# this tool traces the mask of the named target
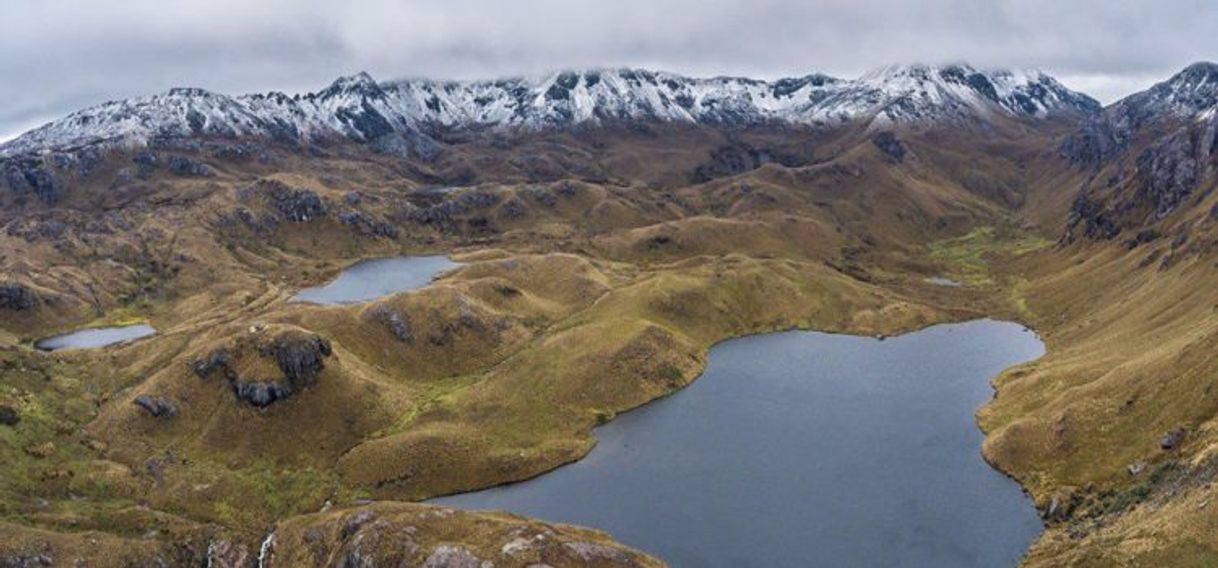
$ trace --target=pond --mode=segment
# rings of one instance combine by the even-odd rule
[[[34,344],[36,348],[47,351],[71,348],[95,348],[128,341],[155,334],[156,330],[151,326],[144,324],[137,325],[90,328],[50,337],[39,340]]]
[[[368,260],[357,263],[343,270],[336,279],[322,286],[303,289],[292,300],[324,304],[344,304],[364,302],[395,293],[428,285],[439,273],[461,265],[442,255],[431,256],[408,256]]]
[[[602,529],[622,541],[679,566],[1014,567],[1042,527],[1034,506],[1016,483],[987,465],[979,453],[983,437],[975,423],[974,411],[993,395],[989,379],[1008,366],[1040,357],[1045,349],[1035,334],[1015,323],[980,320],[934,327],[886,339],[796,331],[751,336],[722,342],[711,350],[705,374],[684,390],[622,415],[597,430],[598,446],[584,459],[529,481],[432,500],[437,504],[480,509],[495,509]]]
[[[925,281],[934,285],[948,287],[961,287],[962,285],[960,282],[952,279],[940,276],[926,278]]]

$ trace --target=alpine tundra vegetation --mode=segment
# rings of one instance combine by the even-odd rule
[[[1019,322],[1036,331],[1047,353],[993,377],[994,397],[975,413],[986,440],[975,452],[1026,490],[1045,527],[1021,559],[1024,566],[1216,566],[1218,550],[1218,269],[1218,64],[1201,62],[1106,107],[1042,72],[994,70],[965,65],[893,65],[846,80],[817,72],[784,79],[698,78],[639,68],[590,68],[513,79],[377,81],[365,73],[342,77],[315,93],[229,95],[191,87],[113,101],[70,113],[0,146],[0,565],[389,566],[659,566],[662,561],[597,531],[498,512],[462,511],[424,500],[533,478],[587,455],[596,443],[594,428],[698,379],[712,346],[729,338],[795,328],[884,338],[942,323],[988,318]],[[403,285],[331,296],[310,295],[359,262],[399,256],[436,256],[424,268],[388,268]],[[104,347],[43,340],[75,330],[142,326]]]

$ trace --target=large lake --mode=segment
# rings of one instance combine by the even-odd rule
[[[378,259],[359,262],[343,270],[336,279],[323,286],[303,289],[292,299],[321,304],[339,304],[364,302],[395,293],[424,286],[430,283],[435,276],[444,271],[459,266],[447,257],[438,256],[408,256]]]
[[[979,454],[983,436],[975,424],[974,411],[992,396],[989,380],[1006,367],[1039,357],[1045,350],[1036,335],[1013,323],[982,320],[941,326],[886,339],[798,331],[752,336],[723,342],[712,349],[705,374],[686,389],[623,415],[595,431],[600,443],[585,459],[526,482],[433,500],[437,503],[467,508],[498,509],[601,529],[678,567],[1013,567],[1043,527],[1033,506],[1015,482],[988,466]]]
[[[90,328],[38,340],[34,345],[39,349],[48,351],[69,348],[95,348],[128,341],[155,334],[156,330],[151,326],[143,324],[111,327]]]

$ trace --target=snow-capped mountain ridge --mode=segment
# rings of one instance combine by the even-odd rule
[[[1060,149],[1063,155],[1078,163],[1100,164],[1121,154],[1140,133],[1154,127],[1176,129],[1190,124],[1208,132],[1197,135],[1199,140],[1207,141],[1199,151],[1208,156],[1212,148],[1218,147],[1218,63],[1200,62],[1191,65],[1164,81],[1146,90],[1128,96],[1104,108],[1102,112],[1089,117],[1076,132],[1066,139]]]
[[[156,138],[180,136],[261,137],[307,142],[338,137],[371,143],[388,137],[419,136],[428,129],[477,127],[538,129],[611,121],[650,121],[728,124],[785,123],[815,125],[862,121],[917,123],[1007,116],[1041,118],[1057,113],[1092,113],[1100,108],[1093,99],[1067,89],[1051,77],[1040,72],[980,71],[966,65],[941,66],[909,65],[879,69],[852,81],[818,74],[768,81],[737,77],[691,78],[676,74],[638,69],[594,69],[553,73],[543,77],[474,81],[403,80],[379,83],[365,73],[340,78],[321,91],[296,96],[275,92],[232,97],[196,88],[176,88],[160,94],[104,103],[68,115],[0,146],[0,157],[99,144],[138,146]]]

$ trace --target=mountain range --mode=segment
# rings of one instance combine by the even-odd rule
[[[1051,116],[1097,113],[1101,105],[1086,95],[1068,89],[1042,72],[980,71],[967,65],[897,65],[874,70],[853,81],[818,74],[768,81],[730,77],[699,79],[640,69],[611,69],[559,72],[542,78],[468,82],[412,80],[379,83],[365,73],[340,78],[323,90],[298,96],[275,92],[232,97],[195,88],[176,88],[162,94],[108,102],[72,113],[0,146],[0,157],[101,144],[139,146],[156,137],[212,136],[217,137],[253,136],[293,142],[313,142],[340,137],[392,147],[403,137],[416,138],[436,129],[509,128],[538,129],[620,121],[656,121],[730,125],[774,123],[833,126],[860,120],[874,125],[979,120],[1009,117],[1035,120]]]
[[[976,411],[985,461],[1022,484],[1044,525],[1021,566],[1218,566],[1218,139],[1218,64],[1196,63],[1142,92],[1104,106],[1043,73],[982,70],[966,65],[885,67],[851,80],[816,74],[770,81],[724,77],[700,79],[636,69],[566,71],[528,80],[378,82],[362,72],[309,94],[224,95],[187,87],[83,109],[0,145],[0,528],[0,565],[233,566],[321,565],[660,566],[661,561],[613,543],[608,535],[496,513],[466,514],[415,501],[529,479],[587,455],[605,421],[689,385],[705,369],[710,346],[733,337],[799,328],[883,338],[935,324],[984,317],[1021,322],[1043,339],[1045,354],[993,377],[994,397]],[[423,287],[358,303],[321,306],[296,296],[371,258],[445,254],[460,264]],[[146,323],[155,334],[102,348],[42,352],[38,340],[73,330]],[[710,562],[749,564],[749,549]],[[753,519],[727,517],[730,526],[754,526]],[[925,396],[892,404],[936,404]],[[781,452],[786,440],[763,441]]]

